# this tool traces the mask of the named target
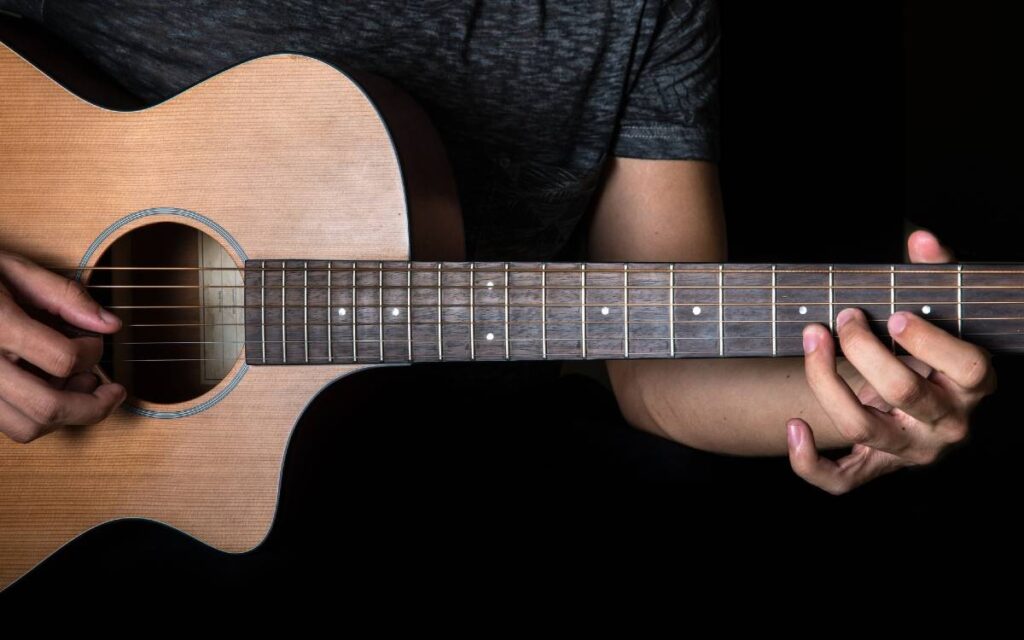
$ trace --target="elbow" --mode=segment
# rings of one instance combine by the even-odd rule
[[[652,363],[637,361],[607,361],[607,367],[613,390],[619,409],[627,423],[636,428],[660,436],[673,439],[664,429],[656,418],[656,413],[652,411],[648,399],[649,385],[645,385],[645,366]]]

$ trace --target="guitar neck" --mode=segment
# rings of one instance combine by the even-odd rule
[[[325,364],[442,361],[555,360],[650,358],[758,357],[802,355],[802,327],[818,322],[834,330],[836,316],[843,308],[858,307],[867,314],[873,331],[896,351],[900,349],[886,332],[886,319],[898,310],[923,316],[945,330],[995,352],[1024,352],[1024,264],[882,265],[635,263],[436,262],[285,260],[251,260],[246,263],[244,317],[248,364]]]

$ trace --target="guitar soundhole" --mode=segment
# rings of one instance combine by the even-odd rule
[[[122,331],[106,338],[101,367],[110,378],[125,385],[131,397],[156,403],[167,404],[186,402],[204,394],[223,380],[239,359],[244,342],[244,297],[242,276],[236,264],[217,241],[196,228],[174,223],[155,223],[132,230],[115,241],[101,257],[88,279],[89,291],[100,303],[114,311],[123,321]]]

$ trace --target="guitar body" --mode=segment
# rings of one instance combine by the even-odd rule
[[[361,85],[329,65],[302,56],[280,55],[254,60],[212,78],[162,104],[136,112],[108,111],[74,96],[8,48],[0,44],[0,248],[45,265],[84,266],[83,276],[118,239],[149,224],[168,223],[194,228],[221,246],[239,272],[246,257],[275,258],[409,260],[411,241],[429,259],[460,259],[462,248],[461,225],[452,182],[435,133],[422,127],[425,117],[394,89],[369,78]],[[24,445],[0,436],[0,588],[4,588],[70,540],[101,523],[120,518],[147,518],[165,523],[228,553],[250,550],[264,538],[273,522],[288,439],[305,406],[327,383],[368,365],[328,365],[304,367],[249,367],[242,350],[201,394],[171,402],[132,397],[110,418],[95,426],[66,428]],[[410,238],[410,219],[419,234]]]

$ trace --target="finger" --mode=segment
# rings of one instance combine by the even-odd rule
[[[787,435],[790,463],[795,473],[807,482],[834,495],[846,493],[867,482],[904,465],[900,459],[892,454],[861,445],[856,445],[851,453],[837,461],[833,461],[818,454],[813,434],[807,423],[799,419],[792,419],[787,424]]]
[[[54,428],[41,425],[34,422],[7,402],[0,400],[0,430],[17,443],[27,443],[50,432]]]
[[[85,393],[55,389],[42,380],[17,366],[0,359],[0,397],[35,423],[47,426],[92,424],[102,420],[123,401],[126,395],[124,387],[113,383],[100,385],[90,393]]]
[[[117,331],[121,325],[120,319],[110,311],[103,308],[89,296],[85,289],[80,283],[60,276],[13,254],[0,253],[0,270],[6,283],[20,298],[33,305],[49,312],[80,328],[101,333],[111,333]]]
[[[821,406],[841,435],[850,443],[863,443],[890,451],[897,452],[902,450],[910,443],[909,434],[883,422],[878,412],[874,412],[863,405],[836,369],[835,348],[831,335],[823,325],[812,324],[804,328],[805,371],[808,383]]]
[[[948,414],[952,408],[948,397],[935,385],[915,372],[895,356],[869,329],[866,316],[859,309],[846,308],[835,318],[840,342],[844,355],[877,391],[886,402],[919,420],[931,424]]]
[[[83,372],[74,375],[67,379],[62,386],[62,390],[83,393],[87,393],[91,394],[100,384],[100,380],[95,374],[88,372]]]
[[[954,258],[952,251],[940,243],[937,237],[929,231],[923,230],[917,230],[908,237],[908,254],[912,263],[940,264],[952,262]]]
[[[897,312],[891,316],[888,322],[888,330],[891,336],[914,357],[940,372],[957,385],[961,391],[986,393],[994,389],[995,377],[990,357],[984,349],[955,337],[926,320],[908,312]]]
[[[0,348],[12,353],[51,375],[63,378],[79,372],[88,370],[98,362],[102,353],[102,341],[95,337],[68,338],[52,328],[31,318],[20,308],[7,291],[0,285]]]

